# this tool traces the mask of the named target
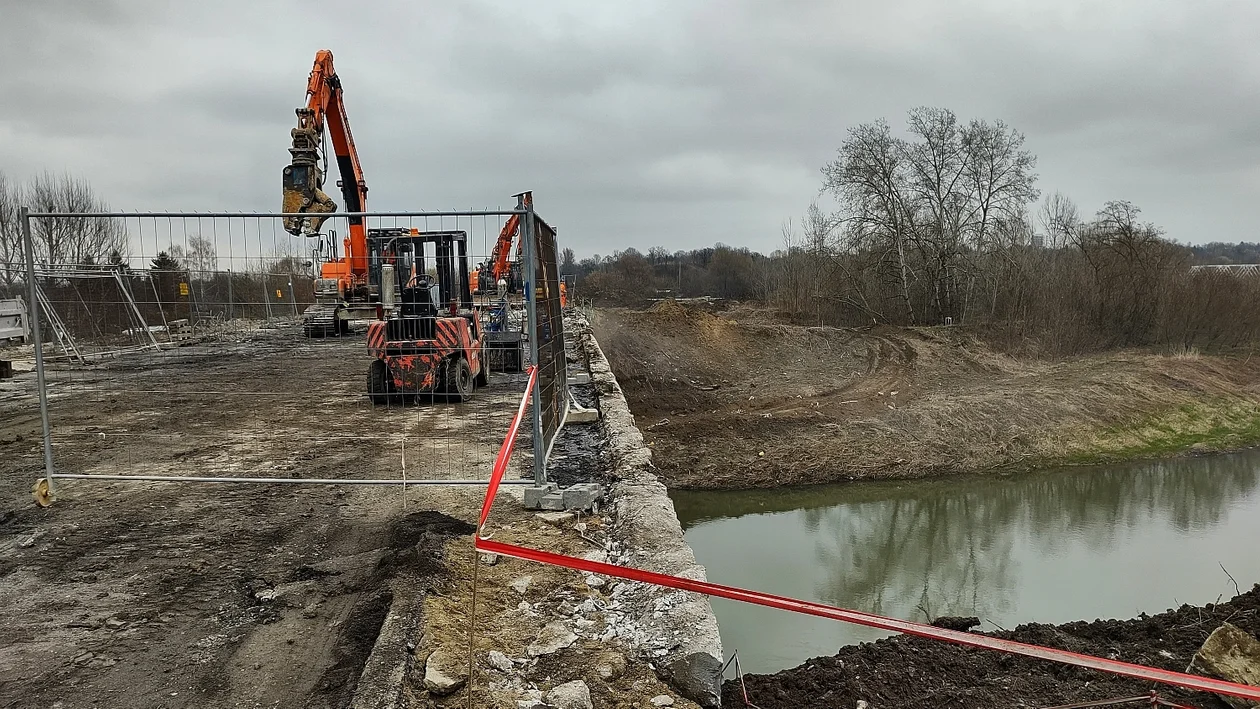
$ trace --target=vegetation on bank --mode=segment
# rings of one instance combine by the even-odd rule
[[[946,109],[920,108],[910,111],[903,129],[880,120],[850,128],[833,159],[822,166],[822,191],[836,207],[830,212],[813,203],[800,223],[784,223],[780,248],[767,255],[723,245],[691,251],[626,250],[577,262],[568,252],[561,268],[578,276],[578,293],[600,304],[642,305],[655,298],[709,296],[762,303],[797,324],[849,326],[965,324],[986,332],[989,343],[1007,352],[1058,357],[1137,347],[1215,352],[1260,343],[1260,278],[1194,266],[1259,258],[1253,244],[1182,246],[1142,216],[1139,207],[1123,199],[1107,201],[1090,215],[1060,193],[1043,196],[1037,186],[1036,157],[1024,147],[1024,135],[1000,121],[962,120]],[[1204,235],[1182,234],[1187,241]]]
[[[1110,426],[1099,430],[1079,450],[1068,452],[1059,463],[1077,465],[1175,456],[1191,453],[1228,451],[1260,445],[1260,402],[1251,399],[1232,397],[1218,397],[1184,404],[1178,407],[1143,416],[1130,424]]]

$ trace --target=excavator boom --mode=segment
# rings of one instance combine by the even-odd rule
[[[297,109],[298,125],[291,131],[291,164],[284,169],[283,196],[284,213],[309,214],[313,216],[285,218],[285,227],[292,235],[318,235],[324,219],[318,215],[336,211],[337,205],[322,189],[325,176],[320,167],[320,156],[326,156],[323,138],[326,127],[336,160],[341,190],[347,213],[366,211],[367,187],[354,143],[345,108],[341,82],[335,71],[331,50],[319,50],[308,80],[305,107]],[[347,277],[356,284],[366,278],[368,263],[365,225],[362,217],[350,217],[349,236],[346,242],[344,263],[325,264],[326,276]]]
[[[510,258],[512,241],[519,229],[520,223],[520,214],[512,214],[505,223],[493,248],[491,256],[491,272],[495,282],[508,276],[510,269]],[[525,205],[532,205],[532,192],[523,192],[523,200]]]

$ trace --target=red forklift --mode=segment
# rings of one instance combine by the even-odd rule
[[[427,398],[457,402],[470,400],[476,387],[488,385],[484,335],[470,284],[466,233],[462,231],[421,232],[412,228],[372,229],[368,234],[371,277],[381,285],[382,302],[377,320],[370,323],[366,341],[373,358],[367,374],[367,394],[374,404],[397,404]]]

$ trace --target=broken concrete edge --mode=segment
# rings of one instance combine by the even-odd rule
[[[612,536],[622,550],[616,563],[695,580],[706,580],[705,568],[696,563],[666,489],[653,472],[650,451],[636,425],[623,392],[585,318],[578,313],[572,328],[597,394],[602,423],[609,442],[613,480],[608,496],[615,512]],[[706,707],[720,705],[722,650],[717,621],[707,596],[632,581],[636,625],[647,629],[650,640],[636,648],[680,694]]]
[[[423,593],[410,588],[407,583],[391,583],[393,597],[377,638],[360,674],[350,709],[393,709],[401,705],[407,676],[417,659],[415,655],[420,642],[416,636],[423,616]]]

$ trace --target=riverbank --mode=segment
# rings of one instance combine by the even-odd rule
[[[809,484],[862,479],[902,479],[1109,462],[1243,448],[1260,442],[1260,358],[1121,351],[1059,362],[1011,357],[988,347],[960,327],[842,329],[781,324],[762,312],[714,313],[666,301],[644,311],[609,309],[595,311],[591,322],[650,447],[662,480],[675,488],[741,488]]]
[[[796,668],[769,675],[748,675],[744,679],[751,702],[762,709],[795,709],[799,707],[850,709],[863,700],[875,708],[936,709],[947,707],[1043,706],[1143,695],[1152,689],[1151,683],[1057,664],[907,636],[900,636],[844,648],[834,656],[816,658]],[[1200,606],[1185,605],[1161,614],[1125,620],[1078,621],[1060,625],[1028,624],[990,635],[1182,672],[1208,635],[1226,620],[1253,635],[1260,634],[1260,584],[1228,601]],[[1225,706],[1212,696],[1162,686],[1155,688],[1166,699],[1203,707]],[[724,706],[745,706],[740,682],[733,680],[724,685]]]

